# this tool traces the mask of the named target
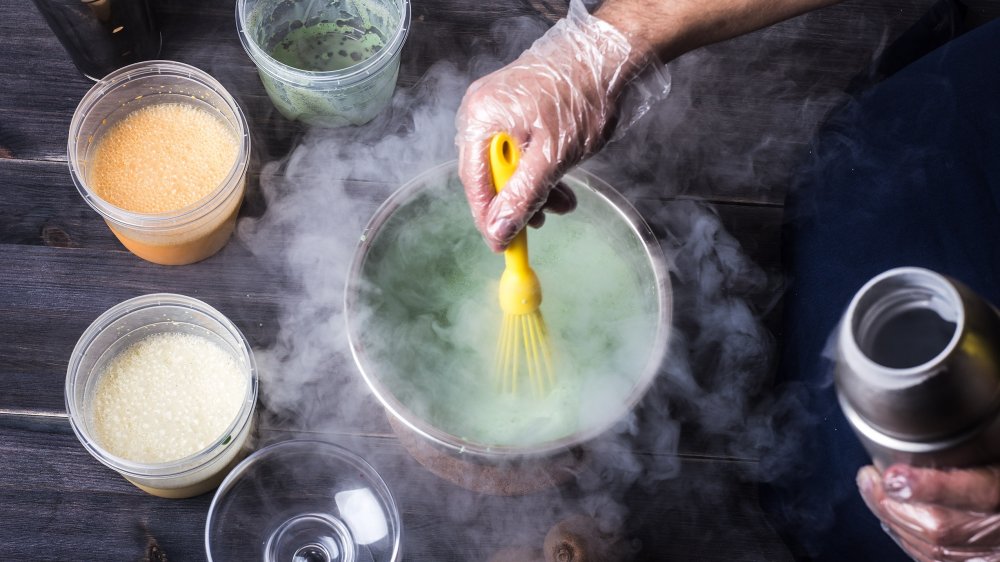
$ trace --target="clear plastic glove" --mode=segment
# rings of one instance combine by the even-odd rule
[[[869,509],[882,521],[884,530],[912,557],[919,562],[1000,562],[1000,465],[972,469],[938,470],[917,468],[904,465],[892,465],[882,475],[872,466],[863,467],[857,475],[858,486]]]
[[[575,208],[575,196],[564,186],[552,189],[566,171],[603,146],[619,119],[633,121],[638,115],[621,116],[619,107],[626,85],[644,69],[652,65],[657,68],[656,84],[643,91],[636,109],[638,113],[647,108],[651,98],[660,99],[669,89],[669,79],[654,53],[637,38],[629,39],[605,21],[589,15],[579,0],[573,0],[567,17],[559,22],[511,64],[474,82],[467,91],[458,114],[456,142],[459,148],[459,171],[476,225],[493,251],[502,250],[527,223],[538,226],[544,221],[543,209],[559,213]],[[521,146],[520,166],[500,195],[496,194],[490,178],[487,151],[490,138],[498,132],[508,132]]]

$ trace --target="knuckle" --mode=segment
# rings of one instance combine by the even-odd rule
[[[465,96],[465,103],[471,107],[479,107],[491,103],[496,91],[496,87],[488,81],[488,77],[477,80],[469,88]]]
[[[989,473],[988,488],[985,497],[990,508],[994,511],[1000,511],[1000,466],[993,466],[989,468]]]
[[[954,535],[954,530],[949,526],[940,524],[939,522],[934,522],[925,529],[924,535],[929,543],[936,548],[941,548],[953,543]]]
[[[946,560],[950,553],[949,553],[948,549],[940,545],[935,544],[925,548],[923,554],[929,557],[934,560]]]

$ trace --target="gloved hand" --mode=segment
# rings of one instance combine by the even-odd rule
[[[919,562],[951,562],[955,561],[1000,562],[1000,465],[972,469],[938,470],[918,468],[902,465],[892,465],[882,475],[872,466],[863,467],[856,478],[862,495],[869,508],[883,523],[883,527],[906,552]]]
[[[600,148],[613,130],[618,117],[619,103],[626,85],[646,67],[655,64],[662,67],[650,48],[637,38],[629,39],[608,23],[588,14],[579,0],[573,0],[567,17],[559,22],[511,64],[474,82],[467,91],[458,114],[456,142],[459,148],[459,171],[476,225],[493,251],[500,251],[530,221],[533,226],[540,226],[545,217],[539,211],[567,212],[575,207],[575,196],[565,187],[552,188],[566,171]],[[491,137],[499,132],[508,132],[521,146],[521,164],[500,195],[496,194],[490,178],[487,150]],[[664,95],[669,88],[669,80],[661,67],[658,83],[643,94],[648,98]]]

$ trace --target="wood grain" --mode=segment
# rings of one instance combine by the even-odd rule
[[[685,560],[780,561],[789,559],[781,546],[761,539],[772,534],[762,523],[752,487],[740,481],[741,465],[707,460],[645,457],[637,462],[647,470],[670,471],[670,478],[635,483],[636,474],[605,481],[606,466],[594,465],[573,484],[521,498],[482,496],[456,487],[424,471],[393,439],[325,433],[321,435],[266,430],[261,436],[261,445],[291,438],[317,438],[344,446],[364,457],[381,474],[398,503],[405,535],[404,550],[406,561],[484,560],[501,547],[540,543],[547,528],[573,511],[594,511],[581,497],[594,497],[593,486],[603,486],[627,498],[631,511],[626,522],[627,534],[636,550],[634,559],[658,561],[681,552]],[[0,507],[5,523],[0,526],[0,560],[143,559],[154,546],[172,560],[203,560],[203,535],[211,494],[184,500],[165,500],[144,494],[90,456],[78,442],[64,419],[0,416],[0,459],[8,476],[0,480]],[[610,517],[619,508],[610,497],[597,517]]]
[[[32,5],[24,0],[0,0],[0,194],[0,407],[0,560],[131,559],[203,560],[203,531],[211,495],[176,502],[146,496],[88,455],[70,429],[64,409],[63,387],[69,355],[80,334],[102,311],[130,297],[151,292],[176,292],[202,299],[225,313],[246,335],[261,357],[273,352],[283,311],[291,309],[302,286],[265,256],[281,255],[280,243],[249,249],[236,239],[211,260],[175,269],[145,263],[124,250],[74,189],[66,165],[66,135],[75,106],[93,83],[80,75]],[[375,399],[365,392],[348,357],[338,356],[327,368],[331,378],[299,412],[261,408],[261,444],[296,437],[320,438],[343,444],[371,461],[397,496],[404,520],[406,560],[483,560],[506,546],[537,546],[548,527],[567,511],[583,509],[610,517],[622,513],[638,559],[782,561],[789,557],[759,512],[754,484],[756,449],[735,447],[724,430],[704,431],[685,405],[672,403],[670,381],[660,380],[631,421],[590,444],[601,459],[568,486],[526,498],[495,498],[461,490],[426,472],[399,444]],[[843,99],[845,90],[865,76],[874,56],[925,11],[931,0],[851,0],[741,38],[695,51],[671,63],[673,93],[631,131],[588,165],[600,176],[626,193],[661,236],[669,237],[672,227],[662,210],[689,198],[712,201],[723,225],[764,272],[765,288],[749,295],[754,312],[779,334],[781,204],[791,175],[822,118]],[[187,62],[210,72],[235,96],[248,117],[254,146],[247,200],[240,216],[257,218],[268,210],[256,178],[265,164],[286,157],[307,131],[277,114],[236,34],[233,1],[161,0],[156,3],[164,35],[163,58]],[[446,60],[466,83],[512,59],[565,10],[566,0],[515,0],[499,3],[458,0],[414,0],[411,32],[403,51],[397,100],[408,100],[406,88],[421,84],[431,66]],[[343,178],[352,190],[386,194],[395,186],[383,178]],[[345,395],[358,415],[345,420],[313,414],[338,406]],[[370,134],[393,135],[377,122]],[[264,372],[262,385],[272,384],[274,374]]]
[[[30,409],[50,413],[64,412],[63,388],[66,365],[75,342],[93,319],[118,302],[149,292],[175,292],[204,300],[227,315],[245,334],[257,350],[274,344],[281,307],[293,302],[300,289],[285,273],[256,257],[259,253],[278,255],[282,248],[255,249],[254,255],[236,238],[219,254],[203,262],[185,267],[162,267],[136,258],[119,244],[97,213],[88,207],[70,181],[65,163],[0,159],[0,184],[10,190],[0,214],[0,288],[0,314],[15,321],[0,324],[0,408]],[[724,224],[754,260],[773,274],[778,275],[780,207],[718,204],[717,208]],[[641,213],[653,220],[668,200],[648,199],[636,201]],[[357,193],[385,193],[394,186],[383,185],[374,190],[369,182],[349,183]],[[249,202],[242,212],[243,217],[259,214],[262,203]],[[770,293],[758,295],[762,313],[776,296]],[[370,199],[367,212],[373,212],[381,200]],[[249,199],[258,199],[251,184]],[[368,430],[385,432],[381,424]],[[663,235],[665,225],[653,223]]]
[[[840,101],[843,88],[869,65],[880,47],[907,28],[931,2],[924,0],[895,0],[876,3],[852,0],[728,42],[694,52],[671,64],[675,91],[633,135],[611,147],[603,157],[617,168],[601,175],[619,185],[624,179],[645,184],[656,177],[664,195],[683,194],[721,200],[781,202],[790,170],[821,118]],[[1,0],[0,9],[9,14],[0,25],[11,62],[0,69],[0,158],[65,160],[65,133],[76,105],[91,83],[77,73],[39,15],[11,0]],[[413,26],[402,56],[400,86],[412,86],[436,60],[451,60],[473,78],[511,59],[549,24],[536,10],[552,11],[544,3],[516,2],[507,5],[471,4],[458,0],[439,0],[413,3]],[[250,117],[259,157],[264,161],[282,156],[303,129],[278,117],[267,99],[254,67],[238,41],[230,2],[205,7],[190,0],[172,0],[161,4],[164,39],[163,57],[188,63],[208,71],[233,92]]]

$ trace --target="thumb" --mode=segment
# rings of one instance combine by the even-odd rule
[[[914,467],[899,464],[888,467],[883,476],[883,484],[887,495],[898,501],[928,503],[961,510],[980,512],[994,512],[1000,509],[1000,466],[996,465],[978,468],[941,470]]]

